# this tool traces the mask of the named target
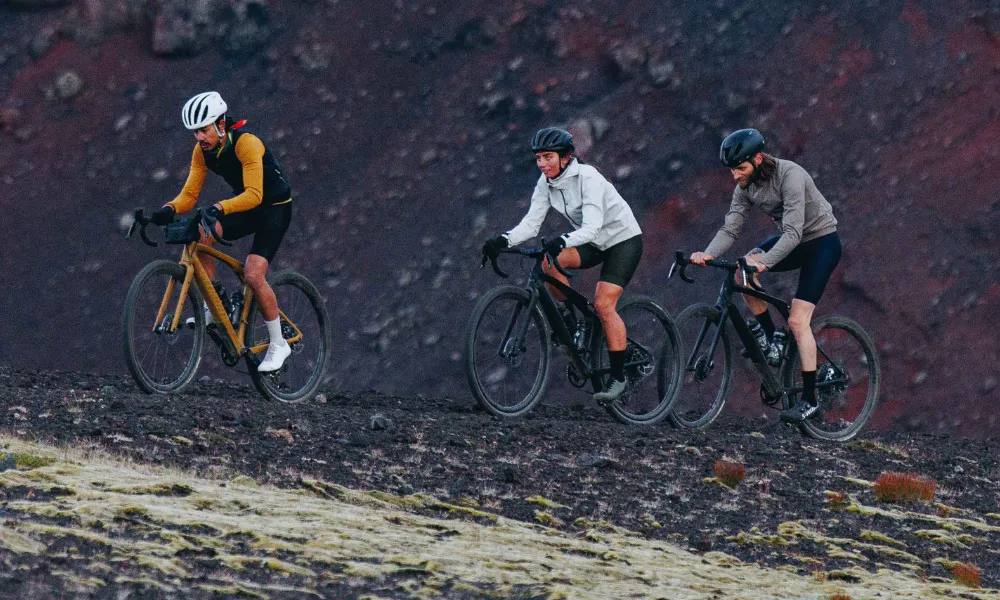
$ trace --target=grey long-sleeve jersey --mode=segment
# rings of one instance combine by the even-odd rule
[[[542,174],[535,186],[528,213],[518,225],[505,234],[512,247],[536,236],[549,209],[554,208],[572,224],[574,231],[564,235],[567,247],[574,247],[590,243],[603,250],[640,234],[641,230],[630,208],[611,183],[604,178],[593,166],[581,164],[575,158],[555,180],[549,180]]]
[[[729,249],[738,237],[749,210],[753,206],[757,206],[777,223],[781,231],[781,236],[773,248],[762,256],[760,261],[770,269],[782,260],[799,244],[836,231],[837,221],[833,214],[831,206],[817,189],[811,176],[799,165],[791,161],[775,159],[777,166],[774,174],[766,181],[753,184],[746,189],[736,186],[730,208],[726,215],[724,224],[705,250],[706,254],[717,257]]]

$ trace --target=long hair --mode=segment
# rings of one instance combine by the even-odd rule
[[[769,180],[776,170],[776,161],[774,157],[767,154],[763,154],[763,159],[761,163],[757,168],[758,178],[761,181],[765,181]]]

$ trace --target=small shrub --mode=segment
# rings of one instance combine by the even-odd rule
[[[846,493],[842,491],[826,491],[825,493],[828,504],[833,508],[842,508],[849,503],[849,499]]]
[[[980,584],[981,569],[973,564],[963,563],[957,563],[951,568],[956,581],[968,587],[979,588]]]
[[[723,459],[716,460],[714,468],[715,475],[718,481],[731,488],[735,488],[745,477],[745,468],[742,462],[734,462]]]
[[[829,600],[852,600],[850,596],[846,594],[841,593],[837,593],[829,597]]]
[[[934,498],[937,484],[932,480],[913,473],[882,472],[874,484],[874,491],[876,499],[881,502],[901,504],[914,503],[921,501],[928,502]]]

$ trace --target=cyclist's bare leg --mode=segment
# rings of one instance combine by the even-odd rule
[[[755,316],[759,316],[768,310],[768,304],[764,301],[754,297],[746,295],[743,295],[743,299],[750,310]],[[759,276],[754,273],[753,278],[755,283],[760,286]],[[745,285],[741,277],[739,281],[740,285]]]
[[[265,278],[270,263],[264,257],[254,254],[250,254],[245,263],[244,272],[246,280],[259,304],[262,313],[266,321],[274,321],[279,315],[277,300],[273,290]]]
[[[602,322],[609,351],[624,351],[626,347],[626,340],[627,336],[626,327],[616,309],[617,303],[624,290],[621,286],[603,281],[599,281],[597,287],[594,304],[597,312]]]
[[[789,326],[795,338],[801,361],[801,371],[815,371],[817,366],[817,353],[815,339],[811,330],[811,319],[816,305],[800,299],[793,299],[791,306],[789,320]]]
[[[579,267],[581,263],[580,255],[576,248],[564,248],[558,256],[559,265],[565,269],[574,269]],[[552,265],[551,266],[547,257],[543,266],[545,273],[568,286],[570,285],[568,279],[563,275]],[[564,301],[567,297],[553,286],[547,284],[550,292],[557,301]]]

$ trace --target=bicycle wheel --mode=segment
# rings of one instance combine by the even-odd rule
[[[253,366],[249,369],[252,381],[259,392],[267,398],[287,403],[300,403],[314,393],[324,379],[331,343],[331,335],[325,301],[316,288],[306,277],[292,270],[285,270],[274,274],[269,282],[276,296],[278,307],[282,314],[281,323],[282,335],[289,340],[296,335],[295,327],[303,334],[300,340],[290,343],[292,352],[281,368],[274,372],[260,373]],[[249,347],[266,343],[270,337],[256,297],[249,310],[245,344]]]
[[[823,412],[821,416],[799,424],[801,431],[812,438],[834,441],[847,441],[854,437],[870,419],[877,404],[881,374],[879,360],[873,342],[865,330],[854,320],[840,316],[826,315],[813,320],[812,327],[818,350],[817,357],[816,393]],[[785,366],[782,380],[786,387],[802,387],[800,355],[796,352]]]
[[[178,263],[166,260],[157,260],[146,265],[135,277],[127,293],[123,311],[123,346],[128,369],[139,387],[147,393],[173,393],[181,390],[192,380],[200,363],[204,334],[204,312],[200,293],[192,284],[184,301],[177,330],[170,331],[180,296],[186,269]],[[194,317],[194,327],[187,325],[187,319]],[[164,310],[161,318],[156,320],[162,305]]]
[[[468,324],[466,338],[465,367],[469,384],[476,399],[490,413],[499,417],[518,417],[529,411],[541,398],[547,385],[549,369],[549,347],[548,332],[540,306],[528,314],[529,293],[523,289],[512,286],[500,286],[489,291],[481,298],[473,310]],[[516,338],[526,325],[527,329],[520,345]]]
[[[653,425],[663,420],[670,412],[677,398],[681,369],[677,328],[669,314],[650,297],[636,296],[621,300],[617,310],[625,324],[627,335],[625,372],[629,383],[628,391],[605,408],[620,423],[634,425]],[[599,365],[604,369],[609,367],[606,338],[602,335],[599,340]],[[595,391],[602,389],[610,382],[610,374],[593,377]]]
[[[732,381],[733,361],[733,352],[728,330],[720,320],[721,315],[718,309],[708,304],[698,303],[685,308],[678,316],[676,321],[681,340],[680,358],[683,371],[681,388],[678,399],[669,417],[672,426],[698,429],[707,427],[718,417],[726,401]],[[709,356],[712,342],[720,326],[722,329],[720,343],[716,345],[714,352]],[[699,336],[704,329],[704,334],[699,341]]]

